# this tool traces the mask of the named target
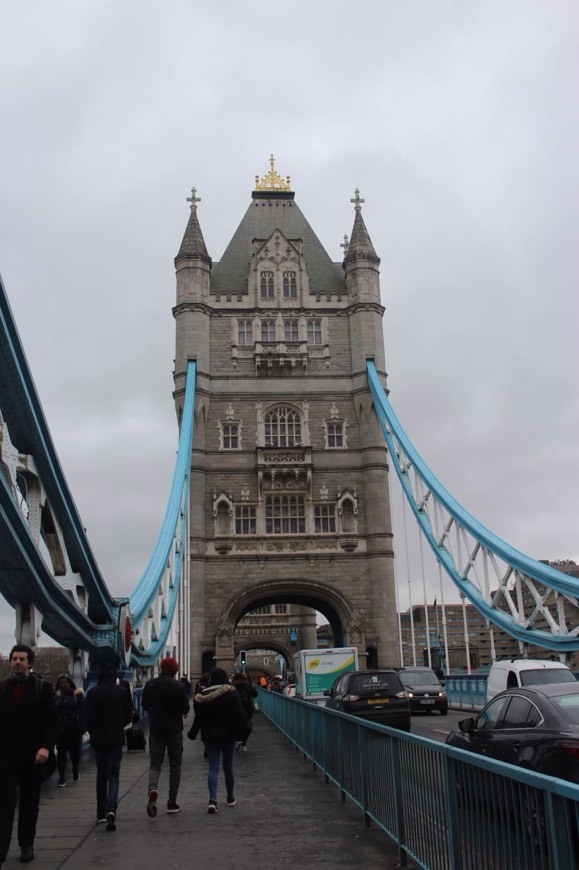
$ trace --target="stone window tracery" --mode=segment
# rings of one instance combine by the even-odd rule
[[[297,342],[299,339],[299,322],[296,320],[284,320],[284,342]]]
[[[276,325],[274,320],[263,320],[261,323],[261,342],[275,342],[276,338]]]
[[[307,340],[308,344],[313,344],[320,345],[322,342],[322,327],[321,320],[315,319],[317,320],[308,320],[307,325]]]
[[[273,271],[268,270],[266,271],[262,271],[260,275],[260,294],[261,298],[267,298],[269,299],[274,297],[274,275]]]
[[[335,505],[326,503],[322,505],[316,505],[314,509],[314,529],[315,533],[336,533],[336,520]]]
[[[305,534],[305,498],[299,495],[266,496],[265,506],[266,534]]]
[[[265,447],[293,447],[301,445],[301,419],[299,413],[291,408],[284,407],[280,407],[271,410],[266,413],[264,417],[264,425]]]
[[[297,298],[297,284],[295,271],[283,271],[283,298]]]
[[[257,515],[255,506],[242,505],[235,508],[235,533],[238,535],[256,535],[256,521]]]
[[[253,345],[253,325],[251,320],[238,320],[238,345]]]

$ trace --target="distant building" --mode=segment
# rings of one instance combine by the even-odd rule
[[[464,611],[461,603],[444,604],[450,670],[467,670],[467,642],[471,669],[486,669],[493,661],[490,629],[485,618],[469,603],[465,604]],[[428,647],[430,647],[432,667],[440,666],[445,671],[444,652],[443,609],[441,604],[417,605],[412,606],[412,620],[410,609],[400,614],[403,661],[405,666],[413,664],[415,658],[417,665],[428,665]],[[492,625],[495,659],[521,656],[518,640]],[[579,578],[579,567],[573,560],[540,561],[567,575]],[[579,623],[579,607],[568,604],[566,608],[568,631],[572,631]],[[550,650],[530,645],[526,654],[533,658],[559,658]],[[528,616],[535,605],[530,592],[524,589],[523,598],[525,612]],[[579,651],[570,655],[567,661],[572,670],[579,672]],[[414,625],[414,656],[412,646],[412,621]],[[426,619],[428,619],[428,640],[426,629]],[[557,605],[553,595],[553,609]],[[544,627],[538,622],[537,628]]]

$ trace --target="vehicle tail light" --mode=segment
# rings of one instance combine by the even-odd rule
[[[355,695],[351,694],[348,694],[344,696],[344,702],[354,702],[360,700],[360,696]]]
[[[569,741],[558,741],[557,746],[564,752],[575,760],[579,760],[579,742]]]

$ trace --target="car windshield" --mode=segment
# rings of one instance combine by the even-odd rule
[[[562,695],[550,698],[552,704],[557,707],[561,714],[569,721],[575,725],[579,725],[579,694],[575,693],[567,695]]]
[[[402,680],[405,685],[420,686],[436,686],[440,685],[436,676],[433,672],[425,671],[414,671],[408,670],[402,672],[400,675]]]
[[[540,685],[571,682],[575,684],[576,680],[572,672],[566,668],[543,668],[537,669],[521,671],[521,684],[525,686]]]
[[[379,674],[372,674],[356,675],[351,678],[349,689],[349,694],[363,695],[367,693],[379,691],[389,695],[395,694],[403,689],[398,676],[394,673],[381,673]]]

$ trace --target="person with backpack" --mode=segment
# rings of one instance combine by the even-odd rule
[[[72,777],[74,782],[79,780],[79,764],[81,753],[83,735],[86,729],[84,710],[85,700],[83,690],[77,687],[72,679],[65,674],[58,678],[55,689],[55,703],[57,718],[57,734],[56,743],[58,776],[58,788],[64,787],[66,783],[65,775],[66,769],[67,753],[70,757],[72,768]]]
[[[251,683],[246,674],[240,672],[235,674],[233,678],[232,683],[239,697],[249,725],[250,733],[252,726],[252,720],[254,713],[254,704],[253,699],[257,698],[258,694],[257,690]],[[247,738],[244,740],[238,740],[235,747],[237,751],[247,752]]]

